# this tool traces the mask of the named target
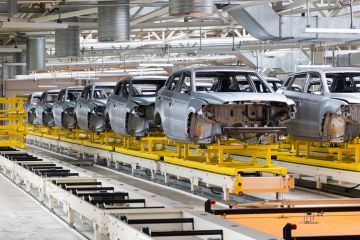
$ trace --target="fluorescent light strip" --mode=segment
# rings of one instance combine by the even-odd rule
[[[175,65],[171,63],[140,63],[139,66],[142,67],[172,67]]]
[[[353,29],[335,28],[305,28],[305,32],[308,33],[332,33],[336,34],[340,33],[347,34],[356,34],[360,33],[360,29]]]
[[[38,88],[56,88],[59,86],[55,85],[38,85]]]

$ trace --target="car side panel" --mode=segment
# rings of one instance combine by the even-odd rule
[[[162,126],[165,133],[170,138],[174,136],[171,130],[170,124],[171,120],[170,111],[170,103],[172,99],[173,95],[174,92],[165,89],[161,89],[163,90],[160,90],[156,99],[155,106],[155,113],[159,113],[160,114]]]
[[[183,140],[187,140],[187,131],[188,113],[187,115],[188,110],[188,106],[191,98],[189,94],[180,93],[178,92],[174,92],[173,96],[169,104],[170,118],[170,125],[171,131],[175,139]]]
[[[54,119],[56,125],[62,128],[64,127],[62,123],[62,114],[64,110],[63,102],[58,100],[57,99],[54,103],[53,109],[53,113]]]
[[[77,101],[75,109],[78,125],[81,129],[88,130],[88,112],[89,114],[88,102],[86,99],[82,98],[78,98]]]

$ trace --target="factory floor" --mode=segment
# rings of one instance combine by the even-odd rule
[[[24,192],[7,180],[4,176],[0,174],[0,233],[0,239],[13,240],[36,240],[73,240],[84,239],[73,232],[65,225],[59,221],[40,205],[33,200]]]

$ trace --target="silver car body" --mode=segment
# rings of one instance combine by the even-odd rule
[[[40,100],[40,97],[41,99],[42,92],[35,92],[31,94],[27,97],[27,100],[24,105],[25,110],[27,115],[26,118],[26,122],[30,124],[36,124],[36,115],[35,108],[38,102],[39,104]]]
[[[36,113],[36,123],[49,127],[54,126],[54,120],[52,110],[53,104],[60,92],[60,90],[49,90],[47,91],[42,93],[40,100],[40,102],[36,105],[35,109]]]
[[[85,86],[80,96],[76,99],[75,111],[77,122],[78,127],[84,130],[90,131],[99,132],[105,131],[107,127],[106,125],[105,112],[106,104],[109,94],[113,93],[113,90],[118,82],[100,82]]]
[[[288,123],[288,132],[291,137],[297,139],[337,142],[346,142],[360,135],[360,69],[356,68],[326,68],[322,69],[313,69],[296,73],[291,75],[278,92],[282,93],[296,102],[298,111],[295,118]]]
[[[157,124],[161,124],[166,136],[173,140],[206,144],[212,143],[217,139],[222,139],[230,137],[242,140],[256,139],[257,142],[266,135],[274,139],[274,135],[281,134],[286,131],[286,127],[282,125],[288,121],[293,115],[295,111],[293,101],[280,94],[275,93],[262,77],[255,71],[236,67],[206,67],[202,68],[189,68],[176,71],[169,78],[166,84],[158,93],[155,105],[155,119]],[[211,82],[212,84],[210,91],[196,91],[196,85],[200,82]],[[244,77],[248,80],[247,85],[241,85],[237,82]],[[257,80],[257,84],[251,80],[253,79]]]
[[[80,95],[84,87],[80,86],[82,87],[69,87],[61,90],[59,95],[57,99],[55,100],[53,108],[53,112],[55,124],[56,125],[62,128],[73,129],[77,127],[76,121],[75,110],[74,112],[77,97]]]
[[[162,88],[168,78],[164,76],[143,76],[141,77],[132,77],[126,78],[120,81],[115,88],[114,94],[109,97],[106,108],[107,118],[113,131],[120,134],[136,136],[142,136],[157,129],[154,123],[154,116],[155,96],[158,90]]]

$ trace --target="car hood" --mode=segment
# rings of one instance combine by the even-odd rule
[[[90,101],[96,105],[106,105],[107,101],[107,99],[95,99],[97,100],[94,99]]]
[[[155,99],[157,98],[154,97],[136,97],[132,98],[132,101],[140,105],[150,105],[154,103],[155,103]]]
[[[195,97],[200,98],[206,101],[210,104],[222,104],[228,102],[246,101],[250,101],[259,102],[257,101],[266,102],[281,102],[286,103],[289,105],[293,105],[294,103],[293,101],[289,99],[284,95],[276,93],[263,93],[241,92],[225,92],[217,93],[219,92],[213,93],[196,93]]]
[[[66,102],[66,107],[75,107],[76,103],[75,101],[69,101],[71,102]]]
[[[330,98],[335,99],[346,101],[347,103],[360,104],[360,93],[332,93],[330,96]]]

